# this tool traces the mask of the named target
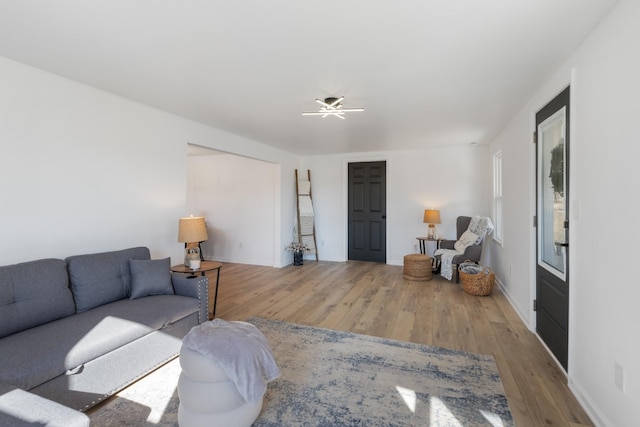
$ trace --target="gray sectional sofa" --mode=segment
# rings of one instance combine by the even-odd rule
[[[114,252],[73,256],[66,259],[44,259],[0,268],[0,391],[18,389],[80,411],[84,411],[177,355],[184,335],[194,326],[208,319],[208,282],[206,277],[190,277],[170,274],[170,259],[151,260],[148,248],[138,247]],[[0,394],[0,426],[4,415],[20,419],[14,414],[3,414]]]

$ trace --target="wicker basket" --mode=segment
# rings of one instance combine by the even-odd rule
[[[404,257],[403,277],[408,280],[417,281],[427,281],[432,279],[432,258],[427,255],[421,254],[411,254]]]
[[[480,271],[476,273],[468,273],[464,271],[464,267],[462,264],[458,272],[461,284],[464,291],[469,294],[476,296],[486,296],[491,294],[495,280],[495,275],[491,268],[484,266],[485,267],[476,266]]]

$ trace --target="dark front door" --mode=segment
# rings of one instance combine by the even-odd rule
[[[566,370],[568,365],[569,295],[569,276],[568,272],[569,258],[569,185],[568,176],[570,135],[569,130],[569,99],[570,89],[567,88],[536,114],[537,174],[537,247],[536,280],[537,291],[536,306],[536,329],[541,338]]]
[[[381,262],[386,262],[386,161],[374,162],[348,163],[348,260],[354,260]]]

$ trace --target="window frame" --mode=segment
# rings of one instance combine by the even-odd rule
[[[503,155],[502,150],[498,150],[493,156],[493,204],[492,202],[494,225],[494,231],[492,234],[492,239],[502,245],[503,241],[503,163]]]

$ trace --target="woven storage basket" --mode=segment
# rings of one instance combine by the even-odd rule
[[[480,270],[476,273],[471,273],[465,272],[465,267],[463,263],[459,269],[458,273],[463,290],[467,293],[476,296],[486,296],[491,294],[495,280],[495,275],[491,268],[484,266],[486,267],[475,266]]]
[[[419,254],[411,254],[404,257],[403,277],[408,280],[419,281],[427,281],[432,279],[432,258],[427,255]]]

